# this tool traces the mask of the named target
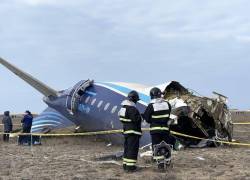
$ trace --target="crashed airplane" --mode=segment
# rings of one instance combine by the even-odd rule
[[[74,85],[73,87],[62,91],[57,91],[45,84],[1,58],[0,63],[29,84],[30,85],[44,95],[43,101],[48,105],[48,108],[33,120],[32,133],[46,133],[73,126],[82,131],[97,131],[121,129],[122,127],[118,117],[118,113],[121,107],[121,103],[126,97],[131,90],[136,90],[139,94],[141,99],[136,106],[142,114],[150,100],[149,92],[152,87],[136,84],[117,82],[95,82],[91,80],[83,80]],[[182,133],[207,139],[221,139],[231,141],[233,129],[230,113],[226,104],[226,97],[217,93],[215,98],[210,98],[197,96],[177,82],[173,81],[172,82],[163,84],[155,87],[160,88],[164,94],[165,99],[169,101],[172,106],[173,112],[171,116],[175,121],[171,127],[172,130]],[[188,146],[199,144],[201,141],[183,137],[176,137],[184,144]],[[114,134],[112,135],[106,135],[108,139],[117,143],[122,143],[122,134]],[[141,139],[141,144],[143,145],[151,143],[149,133],[145,132]],[[147,124],[143,123],[142,128],[148,128]]]

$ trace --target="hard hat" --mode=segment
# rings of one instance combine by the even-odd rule
[[[132,90],[134,91],[132,91],[128,94],[128,98],[129,100],[134,102],[135,103],[140,100],[139,95],[136,91]]]
[[[151,99],[160,98],[162,94],[161,90],[159,88],[155,87],[151,89],[150,92]]]

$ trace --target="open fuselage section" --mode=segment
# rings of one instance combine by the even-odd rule
[[[121,102],[126,98],[128,93],[132,90],[137,90],[140,96],[141,100],[137,103],[137,107],[142,114],[150,101],[150,97],[143,92],[143,85],[140,89],[139,85],[135,86],[131,85],[130,87],[116,83],[94,83],[89,87],[85,91],[81,96],[77,106],[77,109],[75,113],[70,113],[67,109],[67,105],[68,93],[70,90],[65,91],[56,101],[48,104],[51,108],[55,109],[58,113],[57,116],[55,110],[53,113],[49,111],[43,113],[40,115],[46,117],[46,121],[41,117],[36,118],[34,121],[35,126],[32,127],[33,132],[38,132],[44,127],[47,129],[50,123],[54,124],[48,128],[52,129],[57,128],[55,121],[55,115],[56,117],[62,116],[56,121],[59,122],[59,120],[61,124],[70,125],[69,121],[74,123],[76,126],[80,126],[82,130],[87,131],[100,131],[107,130],[122,129],[122,125],[119,119],[118,114],[121,108]],[[122,142],[122,134],[106,135],[106,137],[112,141],[120,143]],[[142,144],[150,143],[149,133],[144,133],[141,140]],[[147,127],[147,123],[142,123],[142,127]],[[47,117],[52,116],[54,117]]]

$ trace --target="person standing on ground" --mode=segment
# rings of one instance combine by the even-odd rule
[[[123,167],[123,169],[127,172],[133,172],[137,170],[136,164],[139,148],[139,143],[141,135],[142,135],[141,126],[142,119],[140,114],[137,108],[136,109],[136,104],[139,100],[139,96],[137,92],[135,91],[131,91],[128,95],[128,99],[123,101],[121,105],[122,105],[122,107],[119,113],[119,118],[123,125],[124,143]]]
[[[170,134],[169,125],[170,121],[171,105],[167,101],[162,98],[162,93],[160,89],[156,87],[152,88],[150,92],[151,100],[150,104],[149,104],[144,113],[143,116],[146,121],[146,122],[150,124],[150,134],[151,134],[153,153],[154,151],[154,147],[159,144],[163,141],[167,143],[168,144],[173,144],[173,138],[171,138]],[[153,158],[155,160],[160,160],[161,158],[164,159],[163,155],[158,157],[154,153]],[[160,169],[164,168],[164,164],[159,164],[158,167]]]
[[[10,112],[9,111],[5,111],[4,114],[4,116],[2,120],[2,124],[4,125],[4,133],[11,133],[13,127],[12,120],[10,116]],[[9,140],[9,134],[3,134],[3,140],[4,142],[8,142]]]
[[[30,133],[31,131],[32,124],[33,118],[33,116],[30,111],[26,110],[28,111],[25,111],[25,114],[21,122],[22,123],[23,133]],[[23,137],[23,135],[19,137],[19,144],[23,144],[26,143],[30,144],[31,142],[29,141],[31,141],[29,137],[31,136],[29,135],[24,135]]]

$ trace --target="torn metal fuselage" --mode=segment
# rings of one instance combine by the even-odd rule
[[[178,117],[178,124],[170,126],[173,131],[182,132],[182,133],[206,139],[210,139],[232,141],[233,131],[233,124],[231,119],[231,115],[227,105],[226,106],[227,97],[224,96],[218,93],[213,92],[216,96],[215,98],[211,98],[194,95],[194,93],[188,90],[177,82],[173,81],[166,88],[164,92],[164,98],[169,101],[174,108],[172,113]],[[196,140],[184,137],[178,137],[187,145],[199,144],[200,140]],[[211,145],[218,145],[218,143],[210,142]]]

